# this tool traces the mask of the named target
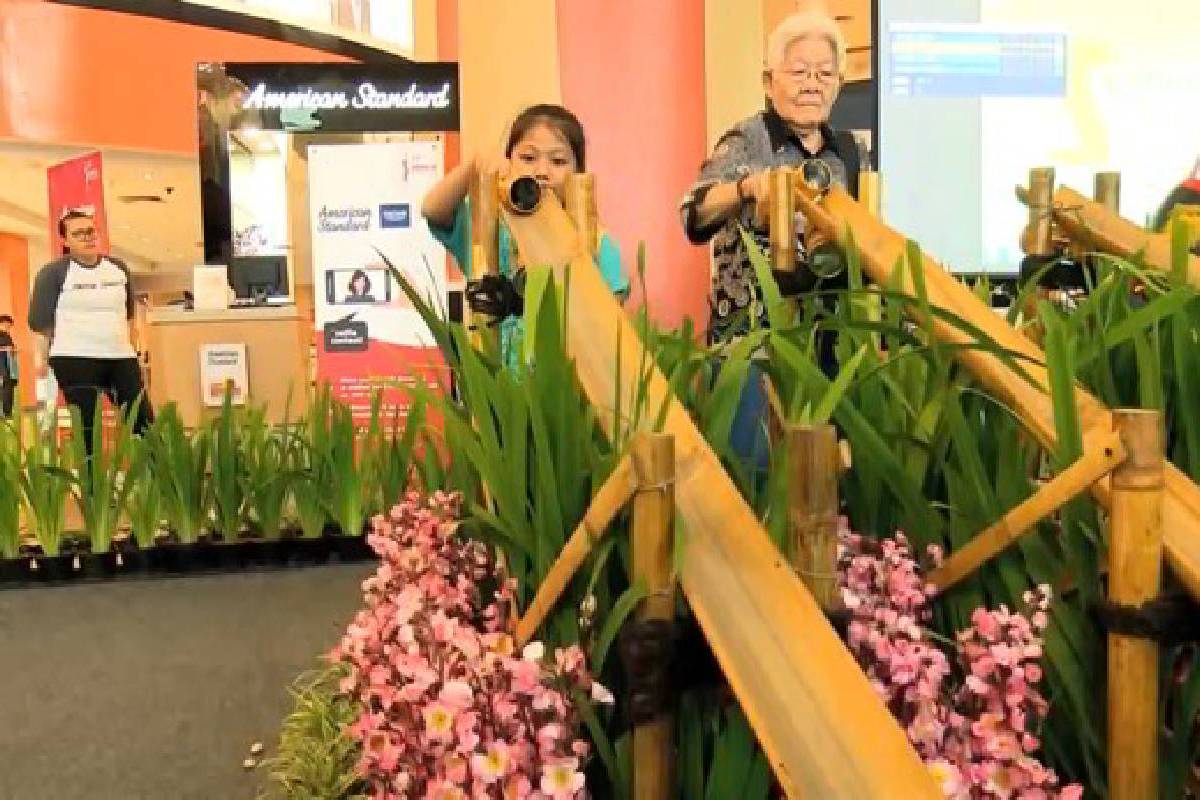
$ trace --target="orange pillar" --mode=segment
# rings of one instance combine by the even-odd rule
[[[646,290],[651,317],[658,323],[673,328],[685,317],[693,318],[701,328],[707,324],[708,256],[705,248],[689,245],[683,233],[677,209],[684,192],[693,181],[706,154],[705,61],[705,0],[613,0],[591,3],[558,0],[557,7],[558,48],[563,104],[578,114],[588,137],[588,171],[596,175],[600,218],[618,242],[636,288],[636,256],[639,241],[645,241],[647,253]],[[631,307],[641,301],[634,296]]]
[[[0,314],[10,314],[14,319],[12,336],[19,351],[19,405],[23,406],[35,403],[31,336],[27,323],[30,283],[29,252],[27,240],[22,236],[0,232]]]

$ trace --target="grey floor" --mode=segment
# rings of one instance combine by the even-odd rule
[[[280,721],[289,708],[286,685],[334,643],[360,601],[359,583],[371,568],[365,564],[116,583],[0,591],[0,800],[251,800],[264,776],[244,771],[241,764],[253,742],[260,741],[273,749]]]

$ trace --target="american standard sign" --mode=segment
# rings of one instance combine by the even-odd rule
[[[408,131],[454,131],[459,129],[459,87],[457,65],[452,63],[423,63],[398,61],[394,63],[365,64],[263,63],[225,64],[222,69],[240,85],[242,111],[237,124],[262,128],[322,132]]]
[[[451,84],[446,82],[436,89],[412,83],[406,90],[391,92],[379,90],[372,82],[367,81],[359,85],[352,96],[343,91],[319,91],[307,86],[294,91],[270,91],[266,83],[259,83],[243,101],[243,109],[268,110],[299,109],[314,110],[341,109],[446,109],[451,107]]]

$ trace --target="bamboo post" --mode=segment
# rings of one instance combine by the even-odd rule
[[[835,607],[838,595],[836,573],[837,547],[838,481],[842,457],[834,426],[830,424],[814,425],[788,425],[785,430],[790,469],[788,534],[791,563],[822,609],[828,611]]]
[[[477,174],[470,187],[471,209],[471,268],[469,278],[478,279],[486,275],[495,275],[499,273],[499,174],[493,171]],[[499,339],[497,330],[485,316],[476,321],[468,310],[467,317],[473,331],[472,337],[475,347],[489,353],[495,354],[499,352]]]
[[[873,217],[880,217],[881,199],[880,176],[878,172],[868,170],[864,170],[859,173],[858,188],[858,202],[865,206]]]
[[[1155,598],[1159,594],[1163,548],[1164,445],[1160,412],[1148,410],[1117,410],[1113,412],[1114,427],[1121,434],[1129,457],[1112,472],[1109,542],[1109,599],[1116,604],[1136,606]],[[1158,797],[1157,763],[1158,679],[1158,644],[1152,640],[1110,632],[1108,639],[1108,740],[1109,796],[1112,800],[1141,800]]]
[[[1099,172],[1095,174],[1094,185],[1094,199],[1100,204],[1115,215],[1119,215],[1121,176],[1119,172]]]
[[[577,173],[567,177],[564,194],[564,207],[579,232],[581,240],[586,243],[590,253],[594,254],[598,251],[599,237],[598,215],[595,194],[595,183],[594,176],[588,173]]]
[[[643,581],[649,593],[636,613],[639,620],[668,620],[674,617],[675,601],[671,571],[672,555],[672,536],[675,508],[674,496],[675,456],[674,437],[669,434],[641,433],[634,439],[631,452],[641,485],[634,497],[632,513],[632,561],[634,577]],[[633,800],[658,800],[670,796],[672,767],[671,763],[673,720],[670,714],[664,713],[654,720],[636,727],[633,732]]]
[[[1039,256],[1048,256],[1053,254],[1053,237],[1052,200],[1054,192],[1055,171],[1053,167],[1032,168],[1029,173],[1028,205],[1029,225],[1031,233],[1029,254]]]
[[[796,228],[796,205],[795,194],[796,174],[791,168],[781,167],[769,171],[769,233],[771,265],[773,269],[790,273],[795,270],[797,233]]]
[[[478,174],[471,185],[471,223],[472,269],[473,277],[499,273],[498,231],[499,211],[499,198],[498,194],[499,176],[494,170]]]

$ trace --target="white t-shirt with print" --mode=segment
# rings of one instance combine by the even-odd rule
[[[102,258],[94,267],[87,267],[71,260],[55,310],[53,339],[49,355],[56,356],[114,359],[136,358],[136,354],[129,339],[127,308],[128,277],[124,271],[106,258]]]

